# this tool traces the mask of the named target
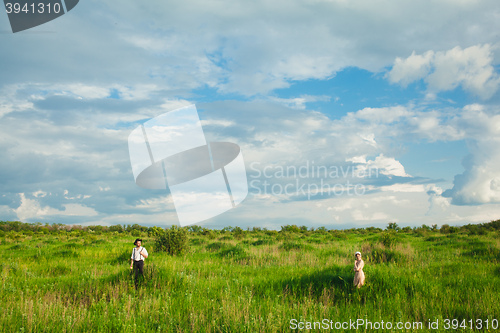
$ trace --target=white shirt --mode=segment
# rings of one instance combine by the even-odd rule
[[[140,254],[141,251],[147,255],[149,255],[148,254],[147,250],[143,247],[141,246],[138,250],[136,246],[135,248],[134,246],[131,258],[132,259],[135,261],[143,260],[143,261],[145,260],[144,256]]]

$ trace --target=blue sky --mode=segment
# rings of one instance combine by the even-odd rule
[[[234,209],[200,224],[209,227],[239,226],[277,228],[286,224],[340,228],[375,226],[385,227],[389,221],[405,226],[480,223],[500,218],[500,40],[500,4],[495,0],[356,1],[330,0],[304,1],[183,1],[120,2],[87,0],[59,19],[12,35],[6,14],[0,15],[0,187],[0,220],[77,224],[133,224],[166,226],[178,223],[174,204],[168,191],[142,189],[135,184],[128,155],[127,137],[136,126],[160,114],[191,104],[197,105],[207,140],[237,142],[244,157],[249,181],[255,180],[247,198]],[[262,169],[299,168],[306,164],[359,172],[373,167],[379,171],[376,177],[255,177]],[[264,192],[264,180],[276,189],[303,185],[312,190],[308,193]],[[314,193],[315,185],[344,186],[343,194]],[[352,196],[346,191],[356,184],[365,191]]]

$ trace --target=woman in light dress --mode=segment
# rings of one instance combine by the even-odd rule
[[[355,273],[354,280],[354,287],[355,285],[358,289],[359,288],[364,285],[365,281],[365,276],[363,270],[364,265],[364,261],[361,258],[361,253],[356,251],[355,255],[356,261],[355,259],[354,269]]]

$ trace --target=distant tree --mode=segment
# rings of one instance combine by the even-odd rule
[[[440,229],[439,228],[440,233],[445,234],[449,234],[450,232],[450,226],[447,224],[443,224]]]
[[[259,227],[253,227],[252,229],[252,233],[258,233],[262,231],[263,230]]]
[[[400,230],[403,232],[408,233],[412,232],[412,228],[408,226],[404,227]]]
[[[188,227],[188,231],[195,233],[201,233],[203,229],[201,226],[193,225]]]
[[[301,229],[296,225],[284,225],[286,226],[281,226],[281,232],[292,232],[297,233],[301,231]],[[307,231],[307,226],[306,229]]]
[[[319,227],[316,229],[316,232],[322,234],[327,233],[327,229],[323,226]]]
[[[233,228],[232,232],[235,238],[239,239],[243,238],[245,234],[243,229],[237,226],[238,227]]]
[[[223,233],[227,232],[231,232],[233,231],[233,227],[229,226],[225,227],[220,231]]]
[[[110,232],[114,232],[115,231],[119,233],[123,233],[124,229],[123,228],[119,223],[118,225],[114,225],[109,227],[108,229]]]
[[[388,225],[386,229],[388,230],[399,231],[400,229],[400,227],[396,224],[398,223],[392,222],[390,223],[388,223]]]

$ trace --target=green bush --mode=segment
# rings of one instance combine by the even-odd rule
[[[259,239],[250,244],[254,246],[267,245],[271,245],[275,243],[276,242],[271,239]]]
[[[394,233],[395,232],[384,232],[379,238],[380,241],[385,247],[390,248],[397,242],[397,239]]]
[[[187,231],[183,228],[174,225],[169,229],[165,229],[164,232],[157,236],[155,240],[154,248],[158,251],[164,251],[172,255],[176,255],[184,253],[189,247],[188,242]]]
[[[218,256],[222,258],[226,257],[227,258],[242,259],[248,257],[248,255],[246,251],[241,246],[237,245],[221,250],[218,254]]]
[[[235,238],[239,240],[243,238],[245,236],[245,232],[240,227],[236,227],[234,228],[233,228],[232,232]]]
[[[157,237],[163,234],[165,230],[159,227],[154,226],[150,228],[149,228],[148,232],[148,236],[151,237]]]
[[[202,234],[210,239],[214,239],[218,236],[217,235],[214,231],[209,229],[203,228]]]
[[[399,253],[396,251],[385,249],[374,249],[366,256],[368,260],[374,263],[385,263],[392,262],[394,263],[404,261],[404,257]]]
[[[220,249],[224,249],[228,247],[229,246],[227,243],[221,242],[213,242],[215,243],[208,244],[206,247],[207,250],[210,251],[219,251]]]

